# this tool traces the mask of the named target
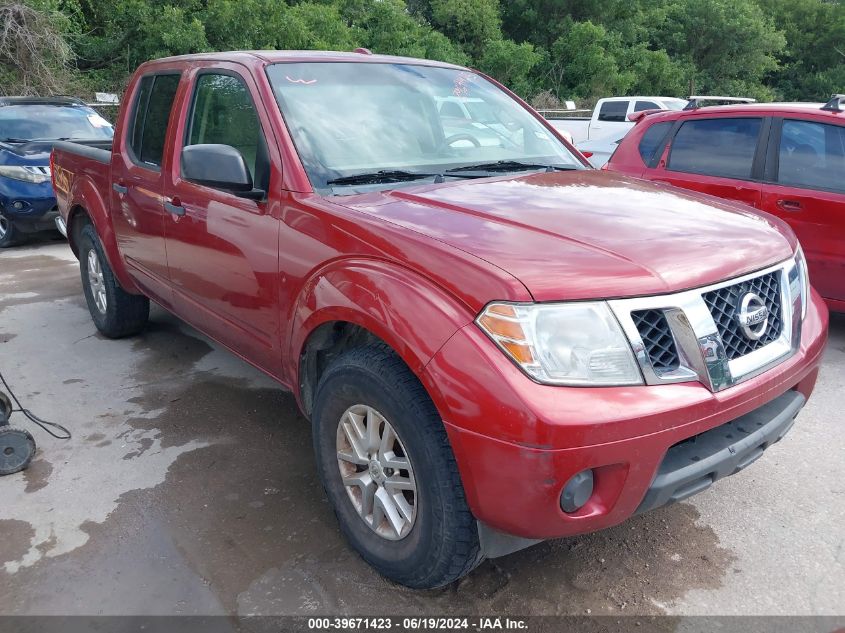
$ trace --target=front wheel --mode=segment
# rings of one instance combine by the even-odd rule
[[[322,376],[315,395],[314,442],[320,478],[347,540],[371,566],[388,578],[412,588],[432,588],[445,585],[467,574],[482,560],[475,519],[470,512],[456,464],[442,421],[421,383],[394,352],[382,344],[350,350],[337,358]]]
[[[0,211],[0,248],[6,248],[16,245],[20,242],[21,238],[20,232],[11,220]]]
[[[90,223],[82,228],[79,245],[80,267],[83,288],[90,314],[98,330],[108,338],[119,338],[139,333],[147,323],[149,314],[149,300],[145,297],[128,293],[120,287],[106,259],[99,239],[94,228]]]

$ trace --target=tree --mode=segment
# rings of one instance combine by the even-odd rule
[[[736,94],[743,93],[765,99],[772,97],[772,91],[763,84],[762,78],[778,68],[777,55],[784,49],[786,42],[784,35],[754,0],[697,0],[693,2],[674,3],[668,6],[664,23],[658,26],[654,35],[655,43],[672,57],[684,63],[689,70],[688,77],[690,92],[702,92]]]
[[[544,63],[545,71],[544,81],[560,98],[578,98],[594,101],[603,96],[625,94],[636,80],[633,72],[623,68],[618,57],[621,53],[621,43],[617,34],[610,33],[602,26],[588,22],[575,22],[570,19],[565,21],[562,27],[562,35],[554,42]]]
[[[451,40],[457,42],[467,54],[476,59],[480,58],[490,40],[502,39],[498,0],[431,0],[431,17],[433,25]]]
[[[528,43],[518,44],[510,40],[494,39],[488,43],[478,64],[479,69],[503,83],[519,94],[527,95],[531,91],[530,72],[541,60],[542,56],[535,51],[533,45]]]
[[[11,94],[34,95],[62,92],[67,83],[73,54],[63,35],[70,25],[68,18],[47,6],[41,11],[20,2],[0,2],[0,94]]]

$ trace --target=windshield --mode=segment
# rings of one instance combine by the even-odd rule
[[[412,183],[415,175],[446,178],[480,176],[487,169],[498,174],[533,169],[585,169],[579,160],[521,105],[480,75],[464,70],[406,64],[316,62],[275,64],[268,67],[268,75],[280,107],[314,189],[343,194],[364,182],[359,176],[379,172],[402,173],[404,183]],[[448,171],[473,166],[478,170]],[[385,188],[385,182],[379,182],[375,188]],[[393,178],[387,186],[398,186]]]
[[[40,104],[20,104],[0,107],[0,141],[9,140],[20,142],[38,140],[75,139],[110,139],[114,136],[111,124],[89,107]]]

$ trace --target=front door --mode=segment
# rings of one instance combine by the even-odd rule
[[[838,310],[845,310],[845,126],[829,124],[809,120],[787,119],[777,123],[774,136],[776,143],[769,152],[768,176],[770,181],[763,187],[763,208],[790,224],[800,241],[808,262],[811,284]]]
[[[132,108],[125,125],[126,132],[121,139],[115,139],[115,150],[112,156],[112,179],[111,200],[112,220],[119,247],[131,276],[145,292],[165,305],[169,305],[171,296],[168,284],[168,269],[165,245],[165,212],[162,201],[164,189],[162,167],[165,143],[173,103],[181,76],[175,73],[149,74],[141,78],[136,87]]]
[[[279,222],[272,212],[271,195],[271,164],[280,162],[273,143],[267,144],[269,121],[263,108],[255,107],[260,102],[252,79],[239,73],[235,64],[215,66],[214,70],[199,70],[193,80],[192,94],[179,127],[170,181],[165,193],[167,252],[175,307],[178,314],[266,371],[277,375],[280,369],[279,250]],[[262,199],[244,198],[227,191],[186,181],[181,177],[180,156],[182,147],[197,144],[222,144],[234,147],[243,155],[256,188],[266,192]],[[272,177],[272,186],[281,190],[276,169]]]

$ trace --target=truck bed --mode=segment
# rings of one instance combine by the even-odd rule
[[[110,140],[82,140],[78,141],[60,141],[55,143],[53,152],[57,155],[60,152],[76,155],[94,160],[100,163],[109,164],[111,160],[111,155],[113,142]]]

